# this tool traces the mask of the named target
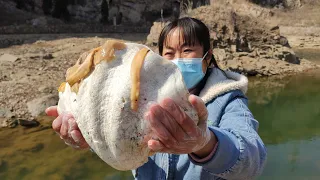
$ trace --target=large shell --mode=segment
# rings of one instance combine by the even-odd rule
[[[141,70],[140,78],[141,82],[140,87],[140,92],[137,111],[133,111],[130,106],[130,102],[131,80],[130,76],[131,64],[136,53],[141,49],[147,47],[140,44],[126,43],[126,49],[114,51],[116,58],[110,62],[103,61],[96,65],[90,75],[81,82],[79,90],[77,94],[71,91],[69,84],[67,83],[63,92],[58,93],[60,98],[58,105],[58,110],[59,114],[68,112],[73,114],[85,139],[98,156],[108,164],[118,170],[128,170],[135,169],[147,162],[148,158],[152,153],[147,146],[147,141],[152,135],[147,123],[143,118],[144,114],[148,107],[148,102],[159,102],[163,99],[169,97],[176,101],[189,116],[196,122],[198,121],[197,115],[188,100],[189,93],[185,85],[181,74],[176,65],[160,56],[152,51],[148,52]]]

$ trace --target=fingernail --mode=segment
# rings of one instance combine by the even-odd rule
[[[48,115],[48,110],[49,112],[50,107],[46,108],[45,111],[46,115]]]
[[[54,120],[52,123],[52,127],[54,127],[59,126],[58,121],[59,120]]]
[[[74,130],[75,123],[76,123],[74,119],[75,118],[69,118],[68,121],[68,127],[69,125],[68,130],[70,131]]]
[[[154,151],[158,151],[162,150],[162,148],[158,146],[154,147],[151,146],[153,146],[151,141],[149,141],[148,144],[149,147],[153,147],[151,149]]]
[[[172,101],[170,100],[166,100],[164,103],[165,106],[171,109],[174,109],[174,105]]]
[[[76,143],[80,143],[80,140],[76,134],[75,131],[73,131],[70,133],[72,138]]]

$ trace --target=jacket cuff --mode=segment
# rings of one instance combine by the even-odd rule
[[[238,159],[240,154],[240,145],[238,140],[235,135],[227,131],[220,129],[216,127],[209,127],[209,128],[215,135],[216,136],[219,143],[215,152],[212,157],[208,160],[204,162],[199,162],[195,160],[189,154],[189,157],[190,161],[196,165],[202,166],[202,167],[215,174],[219,174],[224,172],[231,168],[233,166],[234,166]]]
[[[199,158],[196,154],[192,153],[189,154],[190,158],[191,158],[195,161],[199,163],[204,163],[210,160],[210,158],[211,160],[213,156],[216,151],[219,142],[217,141],[213,149],[209,155],[203,158]]]

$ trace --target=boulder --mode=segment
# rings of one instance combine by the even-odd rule
[[[165,25],[164,23],[160,22],[154,22],[152,27],[151,27],[149,35],[147,37],[147,43],[148,45],[157,46],[159,36],[162,30]]]
[[[58,95],[53,95],[49,94],[51,95],[46,95],[39,98],[34,99],[28,102],[27,103],[28,110],[30,114],[34,117],[36,117],[43,113],[44,113],[45,109],[50,106],[57,105],[59,99]]]
[[[19,58],[13,55],[9,54],[2,54],[4,55],[0,56],[0,63],[3,62],[8,62],[13,63],[19,59]]]
[[[283,3],[284,7],[292,9],[297,8],[298,8],[302,5],[301,4],[300,0],[283,0]]]
[[[7,127],[8,125],[8,120],[10,120],[13,116],[12,112],[8,109],[6,108],[1,108],[0,106],[0,128],[3,127]]]
[[[34,120],[29,121],[27,120],[19,119],[18,122],[19,125],[26,127],[35,127],[39,125],[40,123],[38,121]]]
[[[172,7],[175,0],[161,0],[157,1],[145,0],[135,0],[137,1],[129,0],[114,0],[108,3],[108,21],[112,22],[113,18],[118,16],[121,12],[123,16],[121,18],[123,23],[141,23],[152,22],[156,20],[161,18],[161,10],[163,11],[165,16],[170,16],[173,12]],[[91,21],[95,21],[98,22],[101,18],[101,0],[92,0],[85,3],[86,4],[80,3],[74,3],[68,7],[70,13],[75,19]]]
[[[31,20],[31,24],[34,26],[38,26],[42,27],[47,25],[47,21],[45,17],[38,17],[40,18],[36,18]]]
[[[215,48],[214,50],[213,48],[213,52],[215,59],[219,62],[224,61],[225,60],[227,55],[226,54],[225,50],[223,49]]]

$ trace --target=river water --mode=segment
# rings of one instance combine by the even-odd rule
[[[268,160],[264,171],[262,175],[259,179],[264,180],[284,179],[297,180],[305,179],[312,180],[316,180],[320,179],[320,158],[319,154],[320,144],[320,69],[309,72],[288,78],[273,80],[265,79],[260,82],[253,88],[249,90],[248,95],[251,101],[249,106],[256,118],[260,123],[259,133],[264,142],[267,146],[268,152]],[[320,64],[320,52],[315,50],[298,50],[297,52],[300,56],[305,57],[319,64]]]
[[[269,179],[275,180],[290,179],[320,179],[320,154],[319,156],[320,143],[320,70],[315,70],[302,74],[284,78],[250,78],[250,84],[248,94],[250,104],[249,105],[255,117],[260,123],[259,133],[266,145],[268,150],[268,160],[262,176],[258,178],[262,180]],[[113,169],[103,162],[94,154],[89,151],[81,151],[75,150],[65,145],[53,131],[50,126],[53,118],[45,117],[41,117],[41,126],[36,128],[29,129],[21,127],[10,129],[0,129],[0,180],[9,179],[81,179],[132,179],[131,172],[120,172]],[[320,63],[320,53],[316,51],[298,51],[304,56],[308,56],[309,59]]]

